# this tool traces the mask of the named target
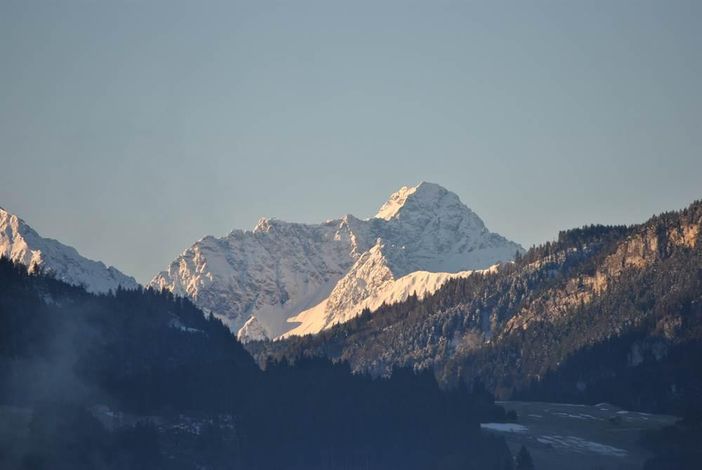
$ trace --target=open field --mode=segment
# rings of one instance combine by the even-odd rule
[[[640,469],[650,454],[637,443],[642,430],[659,428],[673,423],[679,418],[665,415],[654,415],[624,410],[613,405],[602,403],[593,406],[555,403],[499,401],[507,410],[515,410],[519,415],[518,423],[486,423],[481,426],[489,432],[495,432],[505,436],[512,452],[515,456],[522,444],[527,447],[538,470],[559,470],[567,467],[571,470],[619,470]]]

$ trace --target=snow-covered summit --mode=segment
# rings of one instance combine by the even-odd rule
[[[111,266],[107,266],[101,262],[88,259],[82,256],[73,248],[50,238],[43,238],[20,218],[0,207],[0,255],[27,266],[31,271],[39,267],[52,274],[57,278],[71,284],[82,285],[89,291],[95,293],[101,293],[116,289],[120,286],[127,289],[135,289],[138,285],[134,278],[128,276]]]
[[[319,224],[302,224],[264,218],[257,223],[253,231],[236,230],[222,238],[206,237],[181,254],[170,266],[151,281],[151,285],[190,297],[197,304],[221,318],[243,339],[277,338],[284,335],[311,333],[349,319],[358,314],[364,306],[376,308],[385,301],[398,301],[410,294],[407,286],[411,286],[420,296],[434,291],[450,277],[469,275],[471,270],[482,269],[513,258],[520,246],[488,231],[481,219],[459,200],[457,195],[436,184],[423,182],[414,187],[404,187],[390,197],[373,219],[361,220],[351,215]]]
[[[412,187],[405,186],[391,195],[389,199],[382,205],[375,217],[386,220],[400,217],[404,214],[419,211],[435,211],[440,210],[442,206],[446,206],[457,203],[460,204],[460,200],[456,194],[449,191],[436,183],[422,182],[416,186]]]
[[[382,228],[377,236],[383,238],[387,250],[393,250],[395,267],[404,274],[417,270],[425,270],[435,272],[456,272],[468,269],[483,269],[499,261],[510,260],[521,247],[499,235],[490,232],[478,215],[460,201],[457,195],[434,183],[423,182],[414,187],[405,187],[393,194],[381,208],[377,216],[370,222]]]

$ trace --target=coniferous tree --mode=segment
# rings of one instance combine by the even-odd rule
[[[516,470],[534,470],[535,468],[531,456],[526,447],[522,445],[518,454],[516,458]]]

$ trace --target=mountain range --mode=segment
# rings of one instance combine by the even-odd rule
[[[399,366],[433,371],[444,387],[478,380],[502,398],[519,397],[590,402],[619,399],[620,405],[668,412],[680,403],[691,403],[702,387],[693,362],[702,359],[702,202],[698,201],[683,210],[658,215],[641,224],[629,226],[591,226],[559,232],[557,240],[525,251],[518,245],[488,231],[483,222],[452,193],[435,184],[424,183],[395,192],[372,219],[361,220],[350,215],[315,225],[262,219],[252,231],[235,230],[224,238],[205,237],[188,249],[148,285],[188,299],[235,331],[262,367],[271,359],[321,357],[349,363],[354,371],[386,376]],[[0,255],[95,293],[140,287],[136,282],[116,269],[80,256],[75,249],[40,236],[17,216],[0,209]]]
[[[190,298],[195,304],[223,320],[242,341],[277,338],[315,333],[355,317],[365,308],[375,309],[384,303],[402,301],[414,292],[421,297],[433,292],[449,279],[469,276],[475,270],[487,269],[499,262],[509,261],[523,250],[521,246],[489,231],[481,219],[460,201],[457,195],[436,184],[423,182],[413,187],[404,187],[392,195],[373,218],[362,220],[351,215],[319,224],[290,223],[274,219],[261,219],[252,231],[235,230],[223,238],[207,236],[186,250],[150,282],[150,286]]]
[[[479,381],[503,399],[517,398],[578,403],[614,402],[631,409],[685,413],[685,408],[702,399],[702,379],[698,365],[702,358],[702,200],[683,210],[658,215],[643,223],[630,226],[589,226],[560,232],[557,240],[534,248],[490,272],[450,280],[432,294],[422,299],[412,296],[400,303],[385,305],[316,335],[273,342],[249,343],[247,347],[263,366],[270,360],[322,357],[349,363],[355,371],[388,376],[397,366],[433,371],[444,386]]]
[[[495,270],[498,263],[511,260],[516,254],[524,251],[521,246],[489,231],[481,219],[459,200],[457,195],[436,184],[423,182],[413,187],[404,187],[390,196],[373,218],[362,220],[351,215],[317,224],[290,223],[275,219],[262,218],[252,231],[235,230],[225,237],[206,236],[189,247],[147,285],[188,298],[205,311],[218,317],[243,341],[280,338],[315,333],[355,317],[365,309],[375,310],[383,304],[403,301],[414,294],[421,298],[435,291],[450,279],[468,277],[476,271]],[[120,288],[133,289],[138,286],[136,281],[113,267],[81,256],[74,248],[40,235],[18,216],[0,208],[0,254],[33,270],[40,269],[67,283],[84,286],[89,292],[103,293]]]
[[[124,274],[112,266],[107,266],[101,262],[91,260],[82,256],[72,247],[63,244],[56,240],[42,237],[22,219],[0,207],[0,256],[24,265],[31,271],[38,269],[48,272],[58,279],[70,284],[84,286],[89,292],[98,293],[103,293],[120,288],[133,289],[139,286],[134,278]]]

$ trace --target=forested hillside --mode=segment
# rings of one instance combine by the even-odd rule
[[[702,378],[697,365],[702,358],[702,206],[699,200],[685,210],[663,214],[637,226],[591,226],[561,232],[557,240],[532,249],[512,263],[502,265],[496,272],[452,280],[434,294],[420,301],[413,296],[405,302],[383,306],[375,312],[366,311],[359,318],[314,336],[246,345],[262,365],[269,358],[325,357],[349,363],[354,370],[385,376],[396,366],[433,371],[444,386],[481,381],[502,398],[518,397],[542,400],[613,401],[625,407],[644,410],[676,412],[698,403],[702,398]]]
[[[321,360],[300,361],[293,367],[279,363],[262,372],[221,321],[204,315],[188,301],[150,290],[124,290],[97,296],[40,274],[29,274],[25,267],[0,258],[0,468],[47,469],[137,469],[199,469],[461,468],[511,469],[510,455],[503,440],[480,434],[479,421],[504,419],[504,413],[483,390],[440,391],[432,375],[400,370],[387,381],[350,373],[348,366]]]

